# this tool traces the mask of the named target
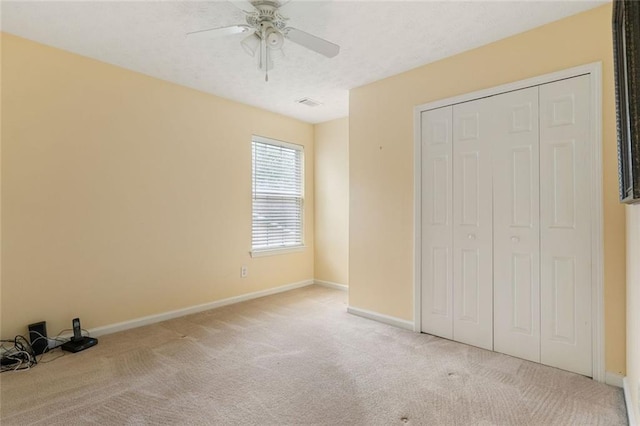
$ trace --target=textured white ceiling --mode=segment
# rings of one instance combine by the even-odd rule
[[[342,49],[337,57],[329,59],[286,40],[281,58],[277,56],[267,84],[253,59],[239,45],[245,34],[203,40],[184,37],[186,32],[244,22],[244,13],[226,1],[70,1],[1,1],[2,30],[39,42],[189,87],[314,123],[348,116],[348,90],[357,87],[600,5],[607,1],[406,1],[314,1],[294,0],[281,8],[281,13],[290,18],[289,25],[339,44]],[[313,108],[295,103],[301,97],[310,97],[324,104]]]

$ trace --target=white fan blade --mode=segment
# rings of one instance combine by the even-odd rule
[[[190,32],[185,35],[190,36],[195,36],[211,38],[236,34],[243,33],[249,31],[250,27],[247,25],[234,25],[232,26],[220,27]]]
[[[249,0],[229,0],[229,2],[233,4],[236,7],[244,12],[249,13],[256,11],[256,9],[253,5]]]
[[[330,58],[335,57],[339,52],[340,46],[295,28],[289,27],[284,29],[283,34],[290,40],[300,45],[323,55]]]

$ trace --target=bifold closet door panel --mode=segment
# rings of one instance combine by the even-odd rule
[[[493,345],[492,237],[492,182],[491,159],[491,98],[486,98],[453,106],[453,284],[454,316],[453,335],[454,340],[491,350]]]
[[[538,88],[534,87],[498,95],[493,98],[494,112],[493,164],[494,274],[494,350],[531,361],[540,362],[540,291],[539,270],[540,266],[539,217],[539,143]]]
[[[590,117],[590,77],[586,75],[540,86],[540,134],[541,188],[541,363],[590,376],[592,375],[591,297],[592,287],[591,260],[591,216],[590,212],[591,180],[591,159],[592,139],[590,123],[596,117]]]
[[[421,278],[422,282],[421,319],[421,331],[450,339],[453,339],[453,294],[452,225],[452,106],[442,108],[423,112],[421,116],[421,150],[422,160],[421,183],[422,215],[421,219],[422,241]]]

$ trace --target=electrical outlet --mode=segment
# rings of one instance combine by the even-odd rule
[[[246,278],[248,274],[248,270],[247,266],[242,266],[241,269],[241,278]]]

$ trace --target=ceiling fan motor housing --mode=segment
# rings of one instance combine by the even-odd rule
[[[249,25],[257,29],[261,28],[265,25],[269,25],[279,30],[285,29],[287,18],[281,15],[278,11],[278,6],[273,2],[265,1],[267,2],[262,2],[254,3],[255,11],[246,15],[246,20]]]

